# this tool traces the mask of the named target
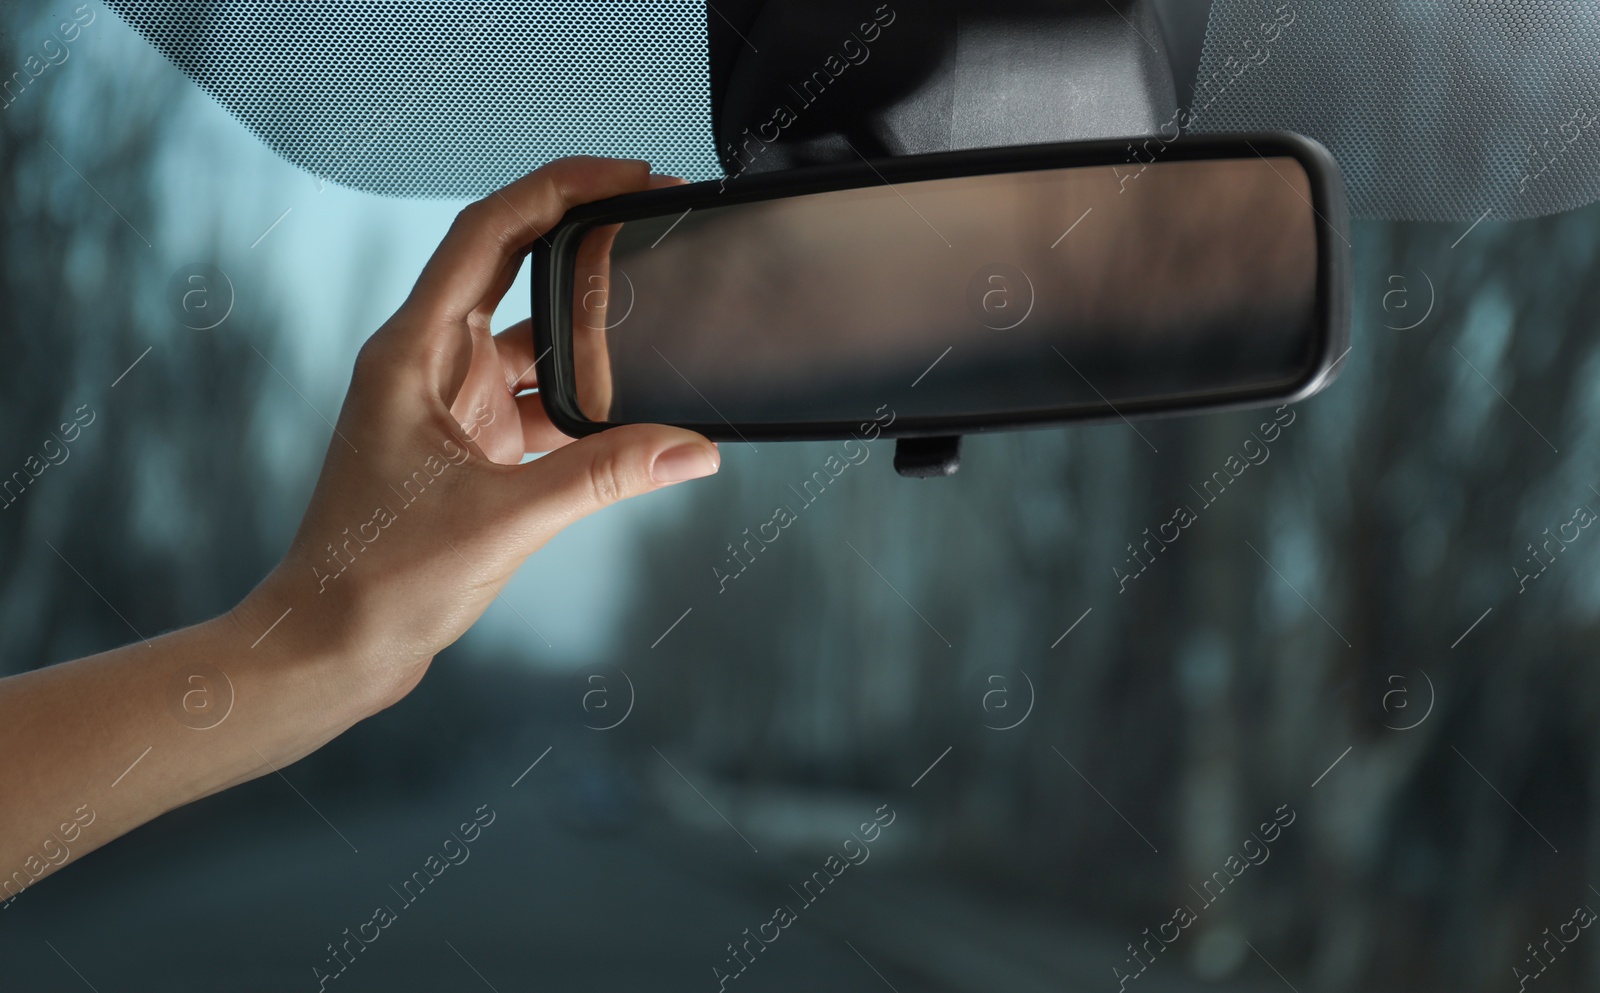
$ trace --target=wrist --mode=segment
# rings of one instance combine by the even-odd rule
[[[393,704],[406,694],[421,677],[432,657],[408,658],[384,641],[381,633],[364,629],[357,619],[362,615],[356,605],[318,596],[287,580],[281,565],[219,621],[228,626],[227,638],[236,645],[235,656],[245,655],[248,665],[299,685],[308,706],[339,731]]]

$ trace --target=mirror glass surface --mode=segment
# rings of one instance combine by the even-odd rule
[[[576,254],[573,289],[573,367],[579,406],[593,422],[820,423],[869,417],[886,405],[905,417],[976,417],[1181,400],[1294,387],[1317,359],[1317,217],[1306,170],[1293,157],[1252,158],[1066,168],[899,183],[688,211],[594,228],[585,234]]]

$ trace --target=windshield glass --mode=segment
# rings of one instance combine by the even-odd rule
[[[967,438],[959,475],[927,483],[894,475],[892,442],[726,445],[719,479],[583,520],[529,562],[466,638],[441,656],[418,691],[301,762],[165,816],[3,905],[0,963],[6,989],[126,989],[1181,990],[1408,990],[1595,989],[1600,874],[1592,872],[1600,577],[1600,355],[1593,336],[1600,207],[1518,222],[1353,224],[1354,346],[1335,387],[1296,407]],[[6,430],[0,436],[0,610],[5,674],[90,654],[226,611],[272,566],[304,509],[361,341],[393,312],[463,201],[384,200],[310,177],[278,159],[109,12],[99,11],[0,110]],[[22,67],[58,20],[6,12],[7,57]],[[525,271],[494,320],[496,331],[528,316]]]

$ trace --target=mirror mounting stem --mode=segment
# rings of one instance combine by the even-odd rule
[[[918,478],[934,478],[954,475],[960,467],[960,436],[938,436],[934,437],[903,437],[898,439],[893,464],[897,473],[903,477]]]

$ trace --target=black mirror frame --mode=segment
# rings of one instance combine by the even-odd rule
[[[1351,295],[1347,205],[1341,173],[1329,152],[1316,141],[1287,131],[1246,134],[1056,143],[938,153],[735,177],[619,196],[572,208],[546,235],[531,245],[532,326],[541,402],[556,429],[579,438],[619,424],[588,420],[577,403],[571,342],[574,260],[583,235],[597,226],[677,213],[704,206],[721,206],[848,189],[983,174],[998,174],[1087,166],[1138,166],[1159,161],[1292,157],[1304,167],[1310,183],[1318,246],[1317,302],[1318,342],[1306,371],[1292,384],[1113,404],[1109,401],[1017,414],[897,418],[880,430],[886,437],[933,437],[1242,409],[1297,402],[1319,392],[1333,381],[1349,347]],[[855,421],[791,423],[670,422],[718,441],[796,441],[841,439],[854,435],[862,426]]]

